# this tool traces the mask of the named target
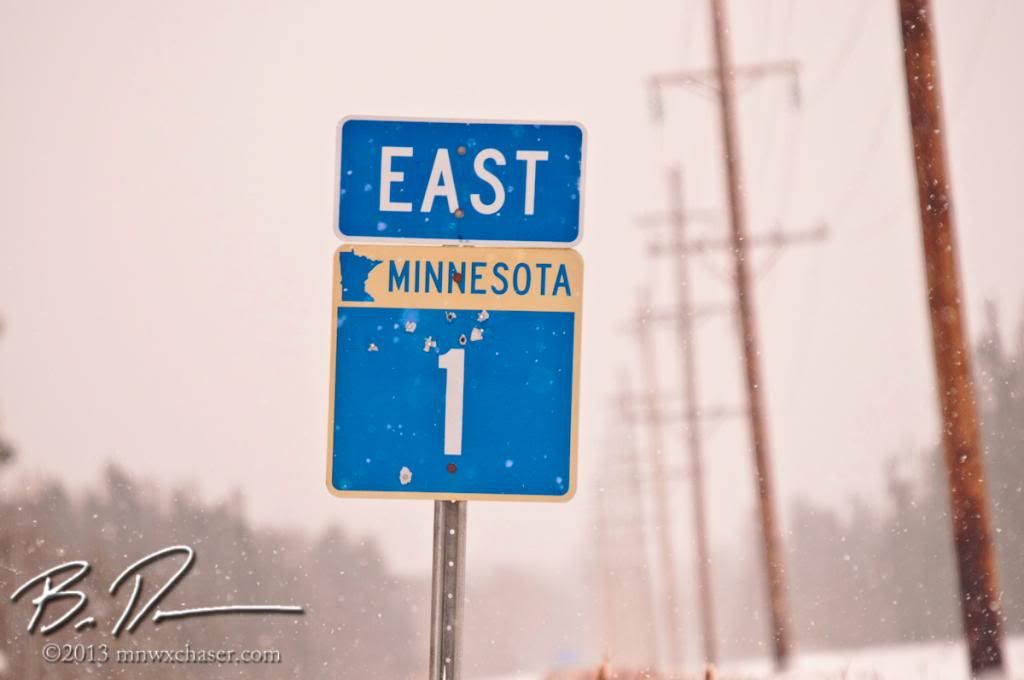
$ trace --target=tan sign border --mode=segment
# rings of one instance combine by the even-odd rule
[[[563,503],[573,499],[577,489],[582,314],[584,266],[582,256],[572,248],[527,248],[365,244],[355,243],[341,245],[334,253],[332,282],[330,383],[328,401],[326,487],[332,495],[345,498],[381,498],[435,500],[499,500],[503,501]],[[558,309],[574,312],[573,364],[569,484],[566,493],[558,496],[546,495],[381,491],[343,491],[333,487],[335,390],[337,339],[337,316],[339,307],[392,307],[397,306],[411,308],[448,308],[469,309],[482,307],[497,311],[512,309],[544,311]],[[373,302],[341,302],[340,252],[354,251],[372,257],[374,253],[386,252],[393,258],[401,251],[436,254],[442,252],[449,261],[474,261],[494,259],[511,262],[535,262],[541,260],[568,264],[574,291],[570,306],[549,304],[524,306],[534,295],[526,299],[514,296],[515,305],[501,304],[501,298],[493,295],[482,305],[478,297],[467,295],[433,294],[420,300],[403,299],[404,304],[380,300]]]

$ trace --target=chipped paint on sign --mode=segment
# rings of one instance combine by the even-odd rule
[[[449,499],[567,500],[575,491],[582,263],[575,250],[551,249],[343,246],[335,257],[333,357],[327,483],[335,495]],[[457,466],[450,462],[452,454],[460,456]],[[365,352],[369,344],[380,351]]]

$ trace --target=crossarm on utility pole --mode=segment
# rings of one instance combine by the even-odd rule
[[[720,97],[720,85],[716,68],[698,70],[678,71],[656,74],[650,77],[649,84],[652,112],[655,119],[660,121],[663,117],[662,90],[671,86],[693,87]],[[794,60],[779,60],[733,67],[731,72],[732,78],[754,81],[770,76],[788,76],[792,82],[793,101],[798,107],[801,99],[799,79],[799,62]]]
[[[786,230],[778,229],[749,236],[745,240],[747,247],[758,247],[781,248],[786,246],[823,240],[828,236],[827,225],[820,224],[814,227],[802,230]],[[701,254],[714,251],[723,251],[732,249],[734,244],[732,238],[698,238],[674,242],[668,245],[654,244],[650,247],[650,253],[654,255],[687,254]]]

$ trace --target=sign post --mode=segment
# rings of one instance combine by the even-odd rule
[[[430,666],[430,680],[456,680],[460,677],[467,500],[568,501],[575,492],[583,269],[581,257],[569,248],[581,239],[583,131],[578,125],[348,118],[339,125],[337,231],[344,238],[370,243],[341,245],[334,256],[331,385],[328,438],[327,488],[341,497],[417,498],[434,500],[434,526]]]
[[[430,651],[430,680],[458,680],[461,676],[461,642],[465,565],[466,501],[434,501],[434,532]]]

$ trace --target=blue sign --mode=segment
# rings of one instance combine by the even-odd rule
[[[572,246],[581,237],[582,175],[585,136],[582,128],[574,124],[537,124],[481,122],[386,120],[349,117],[340,124],[340,162],[337,230],[342,236],[364,239],[415,239],[464,243]]]
[[[583,265],[576,251],[560,249],[450,248],[374,246],[344,246],[335,257],[334,332],[327,484],[337,495],[472,499],[568,500],[575,491],[576,422]]]

